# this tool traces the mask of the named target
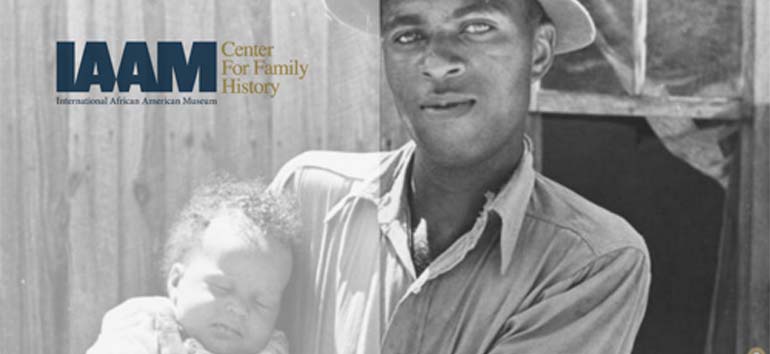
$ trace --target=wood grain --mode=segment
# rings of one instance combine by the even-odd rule
[[[631,89],[633,95],[641,95],[646,80],[647,64],[647,48],[646,44],[648,21],[648,0],[633,0],[632,9],[632,51],[633,71]]]
[[[13,57],[16,62],[14,94],[16,109],[17,139],[12,139],[16,144],[17,161],[16,168],[18,199],[12,201],[18,217],[18,231],[12,234],[18,237],[16,260],[20,271],[17,282],[10,283],[19,287],[20,302],[18,307],[10,310],[22,309],[18,324],[20,331],[20,351],[26,353],[47,353],[55,349],[62,342],[60,337],[54,335],[58,326],[64,323],[62,307],[48,294],[57,294],[66,288],[66,256],[58,251],[66,245],[66,237],[62,237],[62,231],[65,227],[68,210],[64,196],[65,186],[64,180],[59,178],[59,173],[66,168],[66,123],[50,99],[43,101],[39,98],[49,95],[54,83],[48,69],[53,67],[53,45],[46,39],[52,36],[56,28],[54,6],[39,6],[26,2],[17,2],[14,14],[16,35],[23,36],[30,23],[38,21],[42,24],[36,31],[37,35],[24,41],[14,40]]]
[[[0,54],[0,73],[9,80],[0,80],[0,106],[5,107],[4,114],[0,114],[0,164],[3,170],[0,174],[0,284],[4,284],[0,289],[0,310],[3,314],[0,318],[0,353],[20,353],[24,342],[22,320],[23,316],[21,279],[24,270],[21,266],[22,245],[21,226],[23,219],[18,203],[21,199],[21,119],[18,102],[20,93],[14,84],[20,79],[18,59],[10,53],[16,51],[8,51]],[[16,46],[19,26],[15,17],[10,17],[6,23],[7,31],[0,31],[0,38],[3,43],[12,43]],[[11,1],[7,10],[15,14],[17,8],[16,2]]]
[[[281,82],[282,92],[272,99],[272,110],[271,128],[273,168],[274,172],[284,163],[299,153],[312,147],[324,148],[329,145],[328,127],[327,123],[330,118],[329,109],[329,100],[334,98],[339,92],[332,87],[333,78],[326,69],[330,59],[330,51],[335,49],[330,47],[329,18],[315,15],[324,12],[323,4],[317,1],[287,0],[271,2],[272,21],[270,30],[271,42],[275,47],[272,61],[276,63],[286,63],[293,58],[310,65],[306,77],[302,80],[291,78],[275,78],[274,82]]]
[[[740,231],[738,239],[740,243],[738,282],[738,335],[737,352],[746,352],[754,346],[770,350],[770,67],[770,3],[763,0],[744,1],[744,78],[746,82],[744,100],[750,102],[752,118],[751,123],[745,126],[742,135],[748,146],[744,145],[741,158],[741,187]]]
[[[328,89],[330,93],[328,102],[327,127],[328,148],[334,150],[363,151],[376,151],[379,146],[379,139],[381,135],[379,114],[380,110],[380,76],[379,41],[377,37],[359,32],[334,22],[330,27],[328,73],[330,78]]]
[[[149,106],[119,106],[114,109],[118,117],[118,160],[120,165],[116,182],[118,189],[118,264],[119,278],[118,301],[125,298],[158,293],[157,266],[155,260],[154,239],[161,234],[157,227],[156,219],[163,216],[144,212],[153,204],[154,198],[150,192],[151,184],[144,175],[145,171],[154,169],[153,158],[145,159],[144,148],[151,136],[156,134],[146,134],[147,125],[152,126],[152,121],[145,119],[149,113]],[[145,24],[151,11],[132,11],[133,4],[129,2],[120,2],[115,7],[116,15],[123,19],[118,25],[119,32],[115,37],[136,38],[147,38]],[[160,149],[153,149],[150,155],[158,154]],[[152,220],[147,220],[148,215]]]
[[[720,275],[715,302],[723,307],[714,307],[707,349],[708,354],[725,352],[746,353],[752,348],[761,348],[767,351],[770,347],[770,278],[770,207],[770,70],[767,64],[770,60],[770,4],[762,0],[744,0],[742,4],[744,13],[743,20],[743,76],[745,81],[743,98],[747,106],[748,121],[741,128],[741,149],[737,190],[737,231],[732,239],[724,239],[722,247],[733,251],[733,255],[720,261]],[[735,327],[720,325],[723,323],[735,323]],[[728,275],[735,275],[733,280]]]
[[[687,119],[714,120],[740,120],[744,118],[742,100],[734,98],[710,98],[690,97],[624,96],[546,90],[540,90],[535,105],[530,106],[530,111],[542,113],[574,114],[596,116],[637,117],[651,116]]]
[[[224,170],[242,178],[253,178],[259,176],[269,178],[272,174],[273,166],[272,162],[273,142],[271,125],[274,118],[272,103],[273,99],[260,95],[220,95],[216,96],[220,103],[215,108],[215,134],[216,148],[214,161],[218,170]],[[224,41],[232,41],[245,45],[269,45],[277,42],[271,42],[271,2],[267,0],[251,1],[248,7],[244,7],[242,3],[226,2],[218,2],[215,10],[215,32],[221,46]],[[286,90],[283,95],[292,97],[295,91]],[[220,56],[220,62],[224,57]]]

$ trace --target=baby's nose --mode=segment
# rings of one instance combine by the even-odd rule
[[[246,307],[240,301],[236,299],[231,299],[233,300],[228,301],[226,305],[226,311],[229,313],[238,317],[246,317],[248,313],[248,311]]]

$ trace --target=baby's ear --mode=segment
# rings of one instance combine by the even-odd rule
[[[174,263],[170,269],[167,278],[167,282],[166,284],[169,297],[173,303],[176,303],[177,288],[181,279],[184,274],[184,265],[180,263]]]

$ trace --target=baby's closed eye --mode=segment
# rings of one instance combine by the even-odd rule
[[[211,292],[215,295],[224,295],[229,294],[232,290],[232,286],[224,282],[218,281],[210,280],[208,281],[207,282],[207,286]]]

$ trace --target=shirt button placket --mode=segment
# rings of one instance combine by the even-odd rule
[[[387,333],[383,347],[383,354],[399,354],[410,353],[418,349],[420,345],[419,341],[422,335],[421,324],[425,316],[425,307],[421,303],[422,300],[418,293],[410,293],[397,308]]]

